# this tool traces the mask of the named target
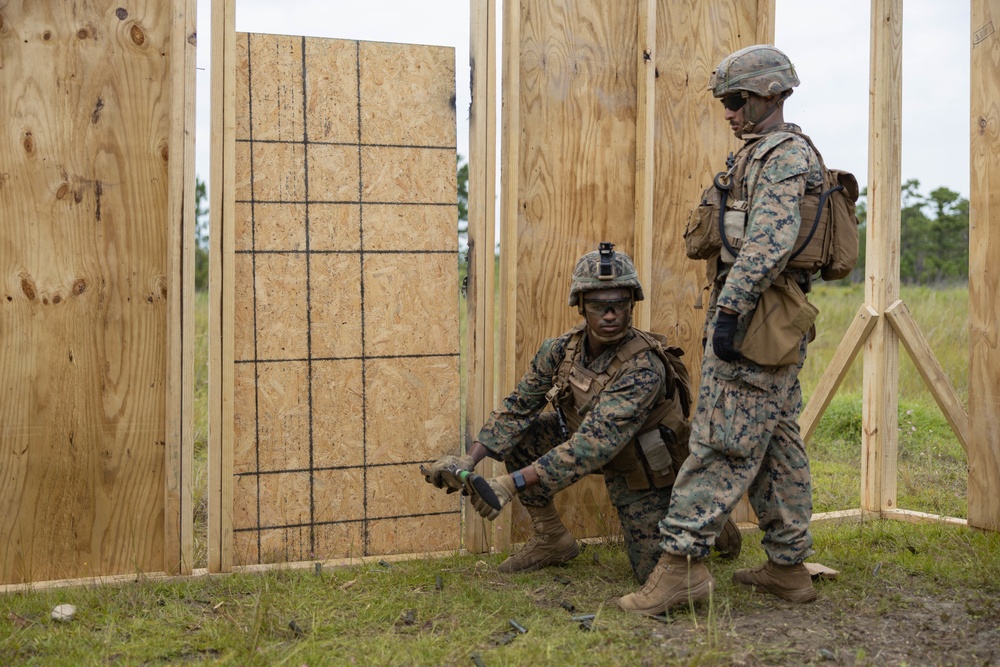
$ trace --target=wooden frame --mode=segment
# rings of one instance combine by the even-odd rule
[[[971,0],[971,52],[970,165],[971,169],[970,218],[970,260],[969,273],[970,307],[969,322],[970,356],[968,433],[969,475],[969,525],[1000,532],[1000,414],[1000,352],[997,345],[997,305],[1000,301],[1000,281],[996,269],[1000,261],[1000,165],[997,158],[1000,153],[1000,114],[1000,60],[998,56],[1000,17],[1000,3],[996,0]]]
[[[466,412],[464,430],[466,451],[470,446],[494,405],[495,311],[494,299],[496,267],[494,249],[496,218],[496,4],[495,0],[470,0],[470,65],[472,69],[472,98],[469,124],[470,146],[468,192],[468,253],[466,286]],[[477,517],[469,501],[465,505],[465,548],[472,553],[488,552],[492,544],[492,524]],[[476,470],[481,474],[491,478],[495,473],[493,460],[485,459]]]
[[[234,324],[234,271],[232,257],[225,254],[223,250],[234,246],[234,206],[232,198],[224,195],[235,189],[235,108],[231,100],[235,100],[235,0],[212,0],[212,126],[210,210],[215,212],[212,218],[212,240],[210,250],[210,307],[209,404],[209,441],[218,443],[209,458],[208,527],[208,571],[223,572],[231,570],[233,565],[233,534],[232,530],[233,482],[232,472],[234,415],[233,394],[235,357],[232,337],[223,335],[223,331],[232,331]]]
[[[2,258],[6,273],[5,342],[0,374],[8,399],[3,402],[0,502],[0,581],[36,582],[92,574],[99,576],[141,572],[190,573],[192,565],[192,451],[193,321],[195,1],[191,0],[143,0],[125,8],[99,2],[73,8],[57,1],[5,3],[3,14],[6,39],[3,50],[4,118],[11,135],[0,152],[4,184]],[[64,56],[52,59],[53,48]]]
[[[174,101],[170,145],[174,147],[174,158],[169,165],[169,208],[171,251],[168,267],[170,278],[168,313],[168,339],[166,465],[164,540],[165,572],[172,574],[191,574],[193,566],[193,515],[192,480],[194,433],[193,393],[194,381],[195,220],[196,196],[194,139],[196,36],[196,0],[180,0],[174,6],[171,41],[173,57],[181,53],[180,64],[173,64],[171,87]]]

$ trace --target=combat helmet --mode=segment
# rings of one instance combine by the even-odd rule
[[[711,74],[709,88],[715,98],[721,98],[733,92],[745,91],[765,98],[789,91],[800,83],[793,65],[790,60],[782,51],[771,45],[753,45],[737,51],[724,58]]]
[[[577,261],[572,278],[569,299],[569,306],[582,306],[581,294],[591,291],[620,288],[631,289],[634,301],[642,301],[644,297],[633,262],[627,254],[613,251],[614,243],[601,242],[598,250],[585,254]]]

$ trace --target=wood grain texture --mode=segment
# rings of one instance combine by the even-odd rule
[[[968,517],[970,526],[1000,531],[1000,444],[1000,337],[1000,318],[997,313],[1000,302],[1000,280],[996,268],[1000,262],[1000,165],[997,160],[1000,150],[1000,40],[996,31],[1000,26],[1000,3],[995,0],[971,0],[971,160],[969,296],[970,302],[969,448]]]
[[[577,259],[603,241],[614,242],[618,251],[634,254],[634,240],[637,42],[637,1],[610,4],[593,1],[559,3],[540,0],[521,0],[517,98],[504,103],[517,105],[520,124],[518,177],[516,210],[516,296],[515,323],[505,334],[514,337],[516,377],[523,373],[543,340],[568,330],[580,320],[579,314],[567,305],[570,278]],[[595,524],[577,531],[578,538],[601,534]],[[568,503],[582,490],[570,488],[562,492]],[[518,542],[526,527],[519,525],[511,539]],[[515,224],[513,216],[503,224]]]
[[[521,2],[502,2],[503,23],[502,72],[501,86],[502,116],[501,150],[500,239],[499,296],[497,380],[494,385],[493,409],[497,407],[502,397],[517,384],[517,358],[515,337],[517,310],[517,242],[518,226],[521,138],[520,86]],[[493,523],[495,549],[507,549],[511,543],[512,513],[505,510]]]
[[[234,288],[236,237],[250,237],[251,216],[245,209],[240,216],[234,203],[237,89],[237,78],[235,34],[235,0],[212,0],[212,72],[210,182],[210,209],[213,213],[209,287],[210,299],[209,385],[208,524],[208,571],[226,572],[232,569],[234,544],[232,514],[234,482],[234,429],[241,416],[234,408],[234,388],[237,378],[234,356]],[[245,222],[237,235],[238,217]],[[243,429],[244,442],[252,431]],[[253,367],[244,367],[243,371],[253,372]],[[238,249],[251,249],[253,244]],[[248,418],[256,419],[255,411]]]
[[[644,265],[651,326],[690,352],[685,358],[697,383],[703,314],[690,308],[703,282],[703,267],[686,259],[681,241],[687,212],[735,144],[716,104],[705,89],[711,69],[727,54],[755,41],[759,2],[658,2],[655,7],[630,1],[611,8],[596,2],[565,3],[525,0],[505,9],[505,58],[501,260],[501,393],[511,390],[543,338],[557,335],[577,322],[577,314],[564,306],[574,260],[606,239]],[[572,507],[575,490],[565,491],[559,506]],[[650,73],[639,63],[648,50],[655,69]],[[579,534],[601,534],[596,519]],[[610,506],[605,506],[593,516],[614,516]],[[637,218],[637,213],[652,216],[648,225]],[[655,33],[651,49],[641,47]],[[763,30],[773,32],[773,16]],[[510,540],[524,536],[516,530]]]
[[[497,6],[493,0],[470,0],[470,57],[472,96],[469,118],[468,247],[466,298],[466,420],[463,426],[466,449],[470,446],[493,406],[495,325],[494,298],[496,265],[494,251],[496,224],[496,106],[496,34]],[[473,553],[489,552],[492,541],[493,523],[477,520],[469,497],[465,509],[464,548]],[[477,466],[477,472],[489,478],[494,475],[492,459],[487,458]]]
[[[637,4],[636,77],[636,123],[634,209],[634,220],[635,250],[632,257],[641,286],[652,286],[654,184],[655,180],[655,154],[654,150],[656,107],[655,90],[656,66],[656,0],[639,0]],[[645,299],[636,305],[633,314],[633,325],[644,330],[650,329],[651,300]]]
[[[170,143],[185,100],[174,100],[173,66],[183,67],[184,54],[175,54],[171,37],[179,3],[149,0],[128,5],[96,0],[83,4],[18,1],[3,3],[0,36],[0,114],[6,134],[0,145],[0,273],[3,283],[0,317],[0,382],[0,443],[0,582],[19,582],[164,569],[165,469],[169,271],[169,194],[172,158],[184,163],[184,147]],[[175,476],[171,508],[177,513],[182,489]],[[183,538],[173,530],[171,540],[178,549]]]
[[[172,10],[171,59],[172,111],[169,143],[174,157],[169,166],[168,204],[170,231],[168,273],[170,279],[167,324],[168,352],[166,457],[164,567],[170,574],[190,574],[193,570],[193,539],[194,535],[193,492],[194,406],[195,292],[195,154],[194,147],[196,34],[196,0],[184,0],[172,4]]]
[[[693,307],[706,283],[704,262],[689,260],[684,251],[683,234],[689,212],[697,203],[701,193],[716,173],[724,169],[726,156],[740,146],[724,119],[722,107],[707,89],[710,73],[725,56],[752,43],[757,30],[758,0],[731,2],[687,0],[683,2],[660,0],[657,8],[655,161],[656,165],[653,218],[653,260],[651,285],[647,292],[652,303],[651,329],[667,336],[671,343],[685,350],[684,359],[694,388],[699,384],[705,311]]]
[[[461,544],[459,501],[426,484],[416,466],[458,448],[459,417],[454,70],[452,49],[254,34],[235,35],[235,173],[229,197],[233,202],[233,346],[235,357],[233,456],[233,563],[242,564],[441,550]]]
[[[869,180],[865,294],[866,302],[880,315],[899,298],[900,197],[901,169],[902,47],[902,0],[873,0],[871,12],[871,79],[869,137]],[[873,511],[896,508],[898,431],[898,378],[899,366],[898,339],[890,324],[880,317],[865,344],[863,381],[862,442],[862,509]]]

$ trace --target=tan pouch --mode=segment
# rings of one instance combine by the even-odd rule
[[[715,206],[702,204],[692,209],[683,235],[685,243],[687,257],[694,260],[707,259],[718,252],[722,245],[718,229],[719,207]]]
[[[800,362],[799,355],[802,338],[811,330],[819,310],[809,302],[796,281],[783,274],[778,277],[766,291],[761,295],[743,341],[741,352],[748,359],[764,366],[784,366]]]

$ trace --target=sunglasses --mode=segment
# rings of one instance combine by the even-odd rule
[[[584,302],[584,307],[587,313],[595,315],[603,315],[610,310],[617,315],[621,315],[629,311],[632,305],[632,300],[629,298],[614,300],[588,300]]]
[[[738,92],[724,96],[720,99],[725,109],[733,112],[737,111],[743,107],[747,102],[747,98],[744,93]]]

